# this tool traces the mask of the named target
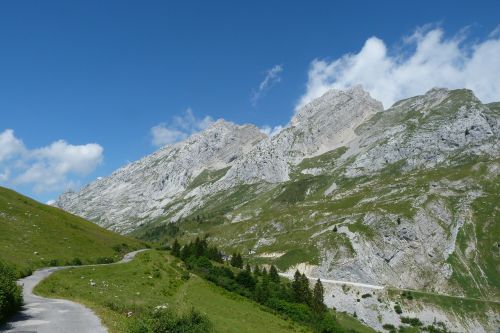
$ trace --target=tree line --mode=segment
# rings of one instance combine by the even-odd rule
[[[273,311],[304,325],[311,327],[315,332],[323,333],[344,332],[339,326],[332,312],[328,310],[324,302],[324,290],[321,280],[317,280],[312,288],[308,278],[297,270],[292,281],[279,276],[277,268],[273,265],[264,268],[258,265],[251,266],[248,262],[244,263],[241,253],[236,252],[232,254],[228,265],[224,265],[223,254],[216,246],[210,245],[206,238],[198,238],[183,246],[175,239],[171,247],[171,253],[182,260],[186,264],[187,268],[200,276],[229,291],[234,292],[253,300],[269,308]]]

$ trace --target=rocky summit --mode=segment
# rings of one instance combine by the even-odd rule
[[[386,110],[359,86],[345,91],[332,90],[298,110],[287,127],[273,137],[264,136],[254,125],[236,125],[220,119],[204,131],[176,144],[167,146],[152,154],[84,187],[80,191],[63,194],[57,202],[57,206],[119,232],[161,238],[161,226],[174,224],[182,230],[174,236],[187,238],[206,234],[228,252],[238,250],[260,263],[276,264],[284,273],[299,268],[310,276],[377,285],[416,289],[498,301],[500,296],[499,265],[500,139],[500,103],[484,104],[469,90],[432,89],[423,95],[399,101]]]

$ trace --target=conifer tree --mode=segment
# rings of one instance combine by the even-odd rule
[[[311,304],[312,297],[312,293],[309,284],[309,280],[304,273],[302,273],[300,278],[301,298],[301,302],[307,304]]]
[[[186,260],[191,256],[190,246],[186,244],[182,248],[180,254],[181,259],[185,261]]]
[[[173,244],[172,247],[172,255],[176,256],[177,257],[181,256],[180,255],[180,245],[177,239],[175,239]]]
[[[275,266],[273,265],[271,265],[270,269],[269,274],[271,281],[276,282],[274,283],[278,283],[280,282],[280,278],[277,270]]]
[[[233,253],[233,257],[232,255],[230,264],[234,267],[242,269],[243,267],[243,261],[240,253]]]
[[[251,268],[249,263],[247,263],[245,267],[245,270],[249,273],[251,274],[252,273]]]
[[[302,289],[301,284],[302,286],[301,279],[301,275],[299,271],[297,269],[294,275],[294,279],[291,285],[292,289],[292,295],[295,302],[302,302]]]
[[[318,279],[314,287],[312,297],[312,302],[311,306],[313,310],[316,314],[321,314],[325,312],[326,311],[326,307],[324,303],[324,289],[320,280],[321,279]]]
[[[269,299],[270,295],[270,291],[269,284],[267,279],[263,279],[263,280],[257,283],[255,290],[255,298],[259,303],[263,304]]]
[[[260,267],[256,264],[254,267],[254,274],[256,277],[261,275]]]
[[[236,279],[235,277],[237,283],[244,287],[249,289],[253,291],[255,289],[255,285],[256,283],[251,273],[246,270],[242,270],[237,274]]]

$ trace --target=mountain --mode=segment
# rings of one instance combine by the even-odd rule
[[[229,252],[238,249],[257,262],[277,264],[283,271],[299,268],[312,276],[444,293],[499,301],[499,266],[500,139],[500,103],[484,104],[469,90],[432,89],[425,94],[397,102],[387,110],[358,86],[346,91],[332,90],[298,110],[288,127],[270,139],[252,125],[239,126],[223,121],[216,122],[204,132],[192,136],[185,141],[169,146],[75,192],[63,194],[57,202],[57,206],[118,232],[160,238],[159,233],[167,230],[165,224],[174,223],[182,231],[174,236],[187,239],[204,233]]]
[[[45,205],[6,188],[0,186],[0,259],[8,262],[16,267],[21,275],[28,274],[31,270],[44,266],[51,266],[69,264],[92,263],[120,258],[123,253],[144,247],[139,241],[114,233],[81,218],[68,213],[58,208]]]

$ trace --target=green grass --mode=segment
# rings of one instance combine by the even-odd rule
[[[281,270],[285,270],[297,264],[306,262],[310,264],[318,264],[318,254],[316,248],[305,247],[307,248],[297,248],[289,251],[275,261],[276,266]]]
[[[221,178],[226,174],[230,167],[226,167],[226,168],[215,170],[204,169],[189,185],[187,188],[187,190],[193,189],[201,185],[206,184],[213,183],[220,179]]]
[[[35,292],[44,296],[70,299],[85,304],[96,312],[111,332],[123,332],[129,320],[126,315],[130,311],[135,315],[149,307],[166,305],[181,313],[193,308],[207,315],[214,325],[217,332],[223,333],[240,332],[244,333],[273,332],[309,332],[306,328],[302,327],[273,314],[254,302],[224,290],[194,275],[187,280],[182,279],[182,275],[186,273],[180,261],[162,252],[152,250],[141,254],[130,263],[97,267],[74,268],[56,272],[36,287]],[[90,284],[91,280],[97,284],[94,288]]]
[[[97,262],[101,258],[119,259],[125,253],[145,246],[140,242],[111,232],[83,219],[68,213],[60,209],[42,204],[7,188],[0,187],[0,258],[14,265],[20,274],[27,274],[30,270],[44,266],[66,264],[78,258],[84,263]]]
[[[375,333],[376,331],[370,327],[363,324],[358,320],[350,315],[346,313],[337,312],[335,315],[336,318],[341,327],[347,330],[354,330],[355,332],[364,333]]]

